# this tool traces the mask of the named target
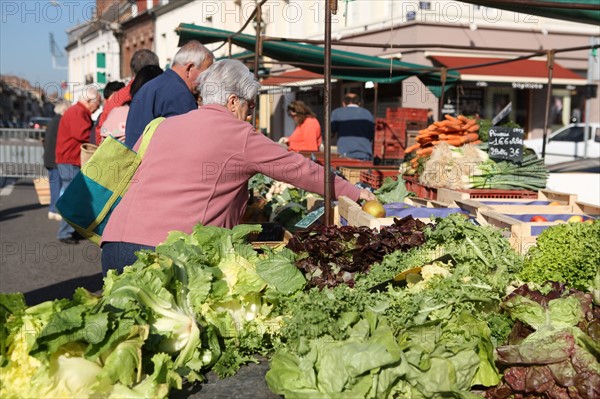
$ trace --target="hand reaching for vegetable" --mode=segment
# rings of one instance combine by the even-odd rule
[[[372,192],[366,189],[361,189],[360,192],[359,200],[365,200],[367,201],[372,200],[376,200],[377,198]]]

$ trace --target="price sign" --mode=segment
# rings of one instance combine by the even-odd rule
[[[324,206],[323,206],[319,208],[312,212],[311,212],[302,219],[295,224],[295,227],[299,228],[303,228],[305,229],[309,227],[319,219],[324,213]]]
[[[488,151],[490,158],[494,159],[507,160],[517,163],[522,162],[523,152],[523,143],[524,131],[522,128],[492,127],[489,131],[489,149]]]

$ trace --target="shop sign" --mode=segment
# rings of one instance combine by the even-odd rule
[[[456,113],[456,109],[453,104],[444,104],[442,110],[442,114],[452,114]]]
[[[544,87],[542,83],[526,82],[512,82],[512,88],[517,89],[532,89],[539,90],[544,88],[542,87]]]
[[[488,82],[482,81],[477,81],[476,84],[477,87],[488,87]]]

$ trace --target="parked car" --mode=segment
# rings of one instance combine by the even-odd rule
[[[551,133],[547,138],[545,153],[545,164],[550,165],[559,163],[572,161],[583,158],[585,151],[584,131],[585,127],[585,123],[578,123],[574,124],[570,124]],[[587,157],[594,158],[600,157],[600,123],[590,123],[591,135],[588,134],[587,145]],[[537,155],[541,156],[542,152],[543,138],[524,140],[524,146],[534,150]]]
[[[47,126],[49,122],[52,118],[46,117],[32,117],[29,123],[29,128],[36,129],[46,129]]]

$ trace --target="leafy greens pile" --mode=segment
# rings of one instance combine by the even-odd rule
[[[600,269],[600,221],[596,220],[591,223],[569,223],[552,226],[544,230],[537,239],[537,245],[529,250],[526,257],[524,267],[519,276],[522,281],[542,284],[548,281],[563,282],[572,287],[582,291],[587,291],[591,289],[593,280]],[[596,305],[600,305],[599,300]]]
[[[356,272],[354,288],[342,283],[330,288],[301,290],[277,302],[272,313],[282,317],[281,337],[267,376],[267,383],[274,392],[291,397],[327,397],[478,398],[470,390],[475,386],[495,387],[501,379],[493,359],[493,346],[505,340],[514,324],[508,316],[500,314],[500,305],[507,289],[522,265],[522,261],[498,231],[473,224],[460,215],[436,220],[436,228],[424,228],[424,243],[405,252],[399,251],[386,255],[380,263],[372,265],[368,274]],[[451,254],[456,260],[455,265],[436,262],[431,272],[423,273],[423,281],[405,288],[397,288],[390,284],[385,292],[372,292],[370,288],[395,276],[398,272],[427,263],[445,253]]]
[[[422,245],[425,240],[424,229],[426,224],[417,219],[408,216],[401,219],[394,219],[394,223],[390,226],[382,227],[381,232],[365,227],[341,226],[343,227],[320,225],[299,233],[290,240],[286,247],[298,254],[296,266],[305,273],[309,287],[333,287],[339,284],[354,285],[354,275],[358,272],[367,273],[373,264],[381,261],[385,255],[399,250],[406,251],[413,247]]]
[[[516,322],[507,345],[496,348],[498,363],[503,367],[503,376],[502,383],[485,394],[488,399],[504,399],[521,395],[529,397],[552,398],[577,398],[590,399],[600,397],[600,308],[593,306],[591,295],[574,289],[567,289],[564,284],[551,283],[538,290],[530,289],[528,285],[521,286],[508,297],[502,306]]]
[[[267,350],[276,339],[281,322],[270,315],[273,305],[268,301],[269,292],[284,296],[302,288],[306,282],[293,263],[293,254],[288,250],[272,251],[266,248],[260,255],[246,241],[247,234],[259,230],[261,226],[241,225],[231,230],[198,225],[190,235],[175,231],[153,252],[146,251],[138,254],[138,261],[125,269],[121,276],[111,271],[106,278],[102,297],[78,288],[72,300],[56,300],[26,308],[21,296],[0,295],[0,313],[7,338],[3,342],[0,370],[3,376],[0,385],[3,397],[128,397],[132,398],[167,397],[171,388],[182,388],[182,376],[191,381],[202,380],[201,373],[211,367],[220,376],[233,375],[242,364],[253,360],[253,355]]]

